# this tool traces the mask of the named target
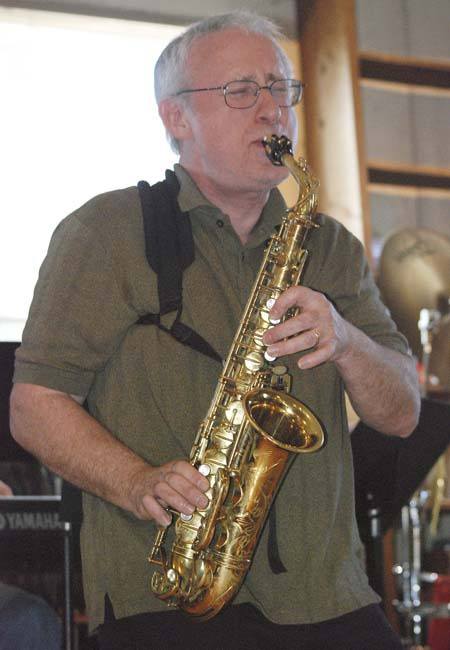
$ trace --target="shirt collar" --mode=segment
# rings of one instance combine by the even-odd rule
[[[223,213],[203,195],[187,171],[179,164],[175,164],[174,169],[175,173],[180,184],[180,191],[178,197],[178,203],[182,212],[189,212],[194,219],[201,215],[211,222],[211,225],[216,223],[216,219],[220,216],[223,221],[229,224],[228,216]],[[283,215],[286,210],[286,205],[280,191],[275,187],[270,193],[267,203],[264,207],[260,218],[254,227],[246,246],[252,248],[259,245],[272,235],[276,225],[280,223]]]
[[[180,189],[178,197],[178,203],[182,212],[189,212],[202,206],[206,206],[217,209],[201,192],[187,171],[179,164],[174,164],[174,171],[180,184]]]

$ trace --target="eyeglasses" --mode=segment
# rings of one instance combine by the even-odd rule
[[[229,82],[222,86],[203,88],[182,90],[177,92],[176,96],[188,93],[200,92],[218,90],[222,90],[226,105],[232,108],[243,109],[250,108],[254,106],[262,90],[265,89],[269,91],[279,107],[290,107],[299,103],[302,97],[304,85],[300,81],[293,79],[281,79],[274,81],[267,85],[261,86],[256,82],[251,80],[238,80]]]

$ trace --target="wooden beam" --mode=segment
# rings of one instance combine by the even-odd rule
[[[397,56],[380,52],[360,51],[359,56],[361,72],[361,77],[380,79],[388,79],[422,85],[450,88],[450,62],[432,59],[420,59],[415,57]]]
[[[426,167],[399,163],[393,163],[389,161],[369,160],[367,164],[369,182],[392,185],[408,186],[419,188],[433,188],[445,190],[450,190],[450,170],[445,168]]]

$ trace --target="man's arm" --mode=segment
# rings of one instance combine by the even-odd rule
[[[295,286],[284,292],[271,310],[271,318],[278,319],[291,307],[300,307],[299,314],[272,328],[264,337],[270,355],[277,357],[302,351],[311,350],[298,359],[298,364],[301,369],[311,368],[326,362],[334,362],[344,382],[346,390],[356,412],[365,423],[377,430],[390,435],[407,436],[413,431],[417,424],[420,408],[420,397],[414,359],[378,344],[342,317],[324,294],[302,286]]]
[[[83,399],[37,385],[16,383],[11,394],[11,431],[16,441],[57,474],[86,491],[90,492],[132,513],[140,519],[154,519],[159,525],[167,525],[171,518],[165,510],[167,506],[186,514],[192,513],[195,507],[206,505],[204,492],[210,487],[208,481],[185,460],[171,461],[160,467],[152,467],[112,435],[80,406]]]
[[[420,410],[420,397],[417,374],[413,358],[380,345],[372,340],[361,331],[344,320],[348,332],[349,346],[334,360],[343,379],[347,393],[354,409],[363,421],[382,433],[407,437],[417,426]]]

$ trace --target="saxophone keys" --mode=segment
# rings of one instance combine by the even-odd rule
[[[270,297],[264,304],[261,310],[260,314],[261,318],[264,322],[269,323],[273,325],[278,324],[282,319],[275,319],[270,317],[269,313],[275,303],[275,298]]]
[[[162,599],[170,602],[170,598],[176,595],[179,589],[178,580],[179,576],[175,570],[170,569],[163,574],[157,571],[153,575],[151,581],[151,588],[158,597]]]
[[[228,421],[233,425],[240,425],[244,418],[244,410],[241,401],[237,400],[231,402],[226,409],[225,414]]]
[[[167,580],[172,584],[176,583],[178,576],[177,572],[173,569],[169,569],[166,573]]]
[[[268,362],[272,362],[275,361],[277,357],[275,356],[270,355],[267,350],[264,353],[264,357]]]
[[[257,328],[253,333],[253,339],[255,343],[258,347],[263,347],[264,345],[262,338],[266,330],[265,328]]]
[[[202,464],[198,467],[198,471],[205,477],[207,477],[211,472],[211,466],[205,463],[203,464]]]
[[[288,371],[287,367],[283,365],[278,365],[272,368],[272,375],[270,381],[270,387],[276,390],[280,390],[284,392],[289,393],[291,389],[292,378]]]
[[[271,298],[267,300],[266,305],[267,310],[270,311],[274,305],[276,301],[275,298]],[[278,319],[268,317],[268,322],[274,325],[278,324],[282,321],[279,317]]]
[[[245,367],[251,372],[255,372],[262,368],[264,361],[263,356],[260,352],[254,351],[250,353],[245,357]]]

